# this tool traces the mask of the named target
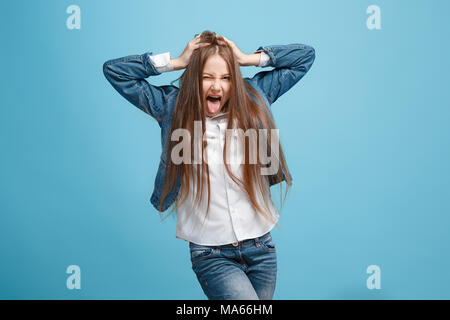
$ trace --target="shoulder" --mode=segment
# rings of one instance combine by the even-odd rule
[[[262,99],[268,108],[269,106],[270,108],[271,102],[267,96],[264,92],[258,85],[256,81],[253,81],[254,78],[250,78],[246,77],[247,78],[243,78],[247,85],[247,92],[249,93],[251,98],[252,98],[256,103],[258,99],[255,100],[255,98],[251,89],[255,90],[256,92]]]

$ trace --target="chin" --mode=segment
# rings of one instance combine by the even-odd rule
[[[221,112],[220,108],[217,112],[213,113],[212,113],[208,111],[206,111],[206,115],[209,116],[213,116]]]

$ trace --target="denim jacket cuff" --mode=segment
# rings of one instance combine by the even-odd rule
[[[152,63],[160,73],[169,72],[169,71],[173,71],[173,67],[171,63],[171,57],[169,51],[165,53],[155,55],[151,55],[149,56],[151,60]]]
[[[152,54],[151,50],[141,55],[141,59],[146,70],[149,75],[157,75],[161,74],[153,63],[150,57]]]
[[[276,58],[273,52],[270,47],[271,46],[267,46],[263,47],[259,47],[255,52],[256,53],[263,51],[270,56],[270,60],[267,65],[268,66],[270,66],[275,67],[276,63]]]

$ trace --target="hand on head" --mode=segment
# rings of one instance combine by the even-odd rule
[[[237,60],[240,65],[244,65],[245,54],[241,52],[234,42],[228,39],[224,36],[220,35],[210,31],[205,31],[200,34],[196,34],[196,36],[190,41],[188,43],[181,55],[178,58],[171,60],[173,66],[175,70],[186,68],[188,65],[193,52],[197,49],[207,46],[215,44],[221,46],[229,46],[232,50]]]

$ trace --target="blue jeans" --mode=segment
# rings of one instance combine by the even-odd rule
[[[245,240],[232,244],[217,246],[208,246],[200,245],[190,242],[189,244],[192,267],[205,294],[209,300],[271,300],[274,292],[277,272],[277,262],[276,249],[271,236],[270,231],[263,236],[252,239]]]

